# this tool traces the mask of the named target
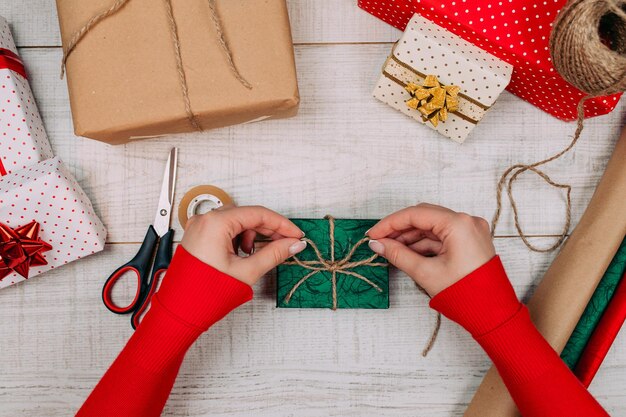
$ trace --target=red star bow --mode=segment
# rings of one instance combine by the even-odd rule
[[[48,265],[42,253],[51,250],[52,246],[39,238],[39,231],[40,227],[38,222],[32,220],[32,222],[14,229],[4,224],[0,223],[0,281],[14,271],[20,275],[27,279],[30,267],[35,266]]]

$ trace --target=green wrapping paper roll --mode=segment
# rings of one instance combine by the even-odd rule
[[[386,260],[375,255],[364,240],[365,232],[378,222],[375,220],[333,219],[329,217],[325,219],[291,219],[306,234],[306,238],[310,241],[306,249],[296,256],[301,266],[292,258],[277,267],[277,308],[330,308],[351,309],[355,308],[374,309],[389,309],[388,266]],[[337,265],[335,275],[336,285],[333,289],[333,274],[327,266]],[[352,268],[344,268],[354,263],[366,263]],[[334,239],[334,262],[330,243]],[[319,251],[319,255],[315,250],[315,246]]]
[[[574,330],[563,351],[561,357],[570,368],[574,369],[584,350],[593,332],[610,302],[623,274],[626,269],[626,239],[624,239],[618,251],[606,271]]]

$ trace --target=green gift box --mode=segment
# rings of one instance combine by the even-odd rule
[[[388,264],[385,259],[376,255],[368,246],[365,232],[378,222],[375,220],[335,219],[328,215],[325,219],[291,219],[294,223],[304,231],[308,245],[306,249],[277,267],[277,308],[351,308],[382,309],[389,308]]]

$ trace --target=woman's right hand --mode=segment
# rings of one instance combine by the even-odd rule
[[[253,285],[265,274],[289,258],[305,249],[307,242],[299,240],[305,235],[295,224],[280,214],[261,206],[248,206],[242,207],[228,206],[208,213],[191,217],[187,223],[181,244],[191,254],[208,265],[249,285]],[[255,253],[254,242],[257,234],[269,237],[272,241]],[[242,257],[238,254],[239,247],[250,256]]]
[[[385,258],[392,264],[407,274],[432,297],[463,278],[495,256],[495,250],[490,233],[489,224],[484,219],[463,213],[458,213],[444,207],[423,203],[416,206],[403,209],[386,217],[369,230],[367,234],[370,239],[369,245],[372,250]]]

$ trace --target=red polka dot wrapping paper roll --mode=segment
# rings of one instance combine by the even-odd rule
[[[23,68],[18,56],[14,58],[18,52],[6,20],[0,15],[0,176],[26,167],[53,156],[51,147],[47,136],[28,81],[19,67]]]
[[[39,239],[51,245],[52,249],[42,253],[48,265],[34,266],[29,269],[28,279],[37,275],[100,251],[104,248],[106,229],[95,213],[91,203],[82,189],[57,156],[0,177],[0,222],[13,229],[28,224],[34,220],[40,224]],[[0,289],[26,280],[14,271],[0,280]]]
[[[508,84],[511,78],[512,66],[417,14],[415,14],[407,26],[404,33],[393,49],[383,68],[382,73],[373,91],[374,97],[418,121],[423,123],[456,142],[462,143],[487,112]],[[448,111],[445,120],[432,123],[418,109],[409,107],[407,102],[413,97],[406,87],[411,84],[420,85],[425,84],[427,75],[434,75],[442,86],[457,86],[459,91],[453,101],[458,102],[458,108],[453,111]]]
[[[508,63],[514,67],[510,83],[507,90],[557,118],[568,121],[576,120],[577,116],[576,106],[585,94],[568,83],[555,71],[550,58],[549,40],[552,23],[566,0],[544,0],[540,1],[518,0],[358,0],[358,5],[363,9],[399,29],[404,30],[414,13],[418,13],[422,16]],[[608,113],[614,109],[621,95],[621,94],[591,99],[585,103],[585,117],[592,117]]]

